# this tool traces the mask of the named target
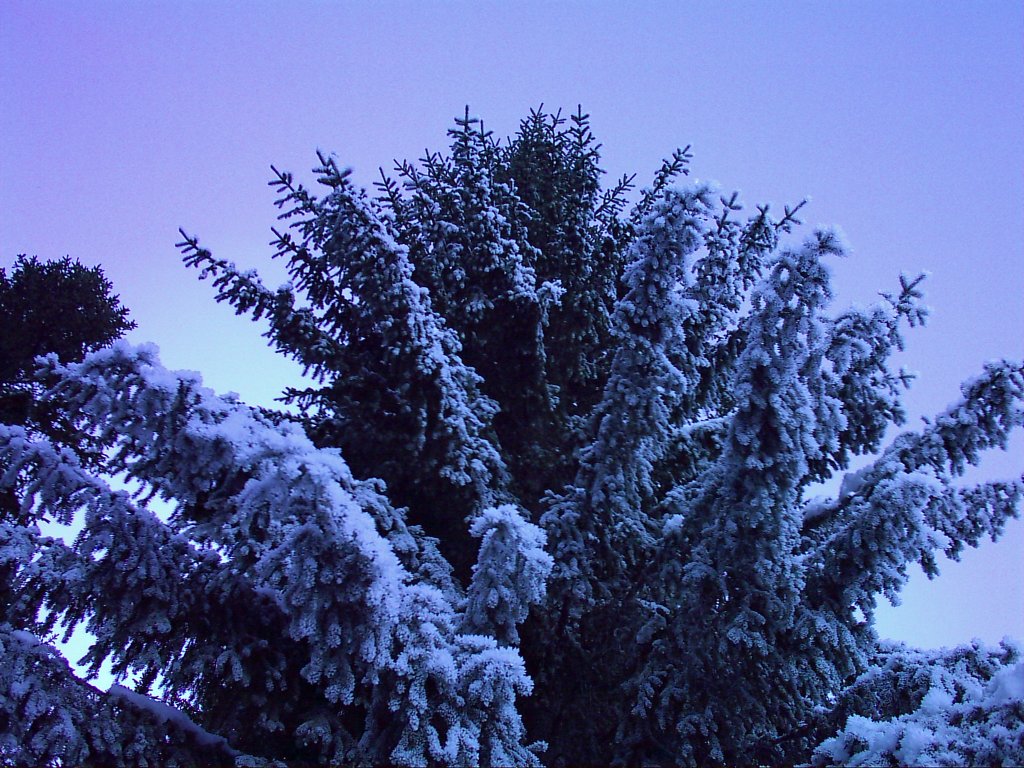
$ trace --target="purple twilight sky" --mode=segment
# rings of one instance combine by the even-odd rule
[[[900,272],[931,271],[926,290],[934,313],[927,328],[913,332],[899,362],[921,375],[907,399],[912,421],[946,407],[988,358],[1024,356],[1024,6],[1019,1],[927,2],[482,2],[63,2],[0,0],[0,267],[24,252],[49,260],[66,254],[103,267],[139,326],[132,340],[157,342],[167,366],[200,370],[209,386],[267,404],[298,371],[267,349],[258,329],[212,300],[212,288],[182,266],[174,245],[181,225],[219,255],[249,267],[266,265],[274,195],[266,185],[271,162],[308,180],[317,147],[335,153],[363,184],[373,183],[379,167],[446,146],[445,132],[466,104],[498,135],[508,135],[532,107],[584,107],[601,142],[609,180],[629,170],[647,180],[675,146],[693,144],[693,174],[740,191],[746,202],[780,205],[810,196],[805,222],[840,225],[855,254],[834,266],[839,305],[871,302],[879,290],[892,290]],[[1024,635],[1024,521],[1012,522],[1003,541],[970,551],[932,583],[917,572],[904,592],[904,606],[879,610],[881,633],[927,646]],[[984,473],[1009,477],[1024,470],[1024,442],[1018,436],[1009,453],[989,456]],[[280,271],[267,271],[271,285],[283,280]]]

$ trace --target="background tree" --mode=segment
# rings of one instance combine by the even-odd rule
[[[69,257],[49,262],[40,262],[37,257],[19,255],[9,274],[0,267],[0,315],[3,319],[4,332],[0,339],[0,418],[7,423],[27,423],[31,412],[34,361],[37,356],[53,353],[65,361],[79,361],[86,353],[108,345],[135,326],[99,267],[88,268]]]
[[[105,470],[129,475],[143,489],[136,498],[114,491],[71,453],[15,424],[0,434],[5,484],[25,483],[23,515],[0,530],[0,565],[12,586],[0,638],[32,685],[5,682],[0,714],[12,734],[0,754],[16,764],[54,758],[130,763],[71,707],[77,702],[108,733],[158,741],[178,762],[478,764],[820,764],[875,760],[1018,763],[1024,758],[1024,671],[1016,645],[928,653],[880,642],[871,624],[878,595],[895,596],[915,561],[934,576],[938,551],[953,557],[1018,514],[1024,479],[965,483],[964,472],[1024,424],[1024,368],[998,360],[962,388],[962,399],[922,428],[885,437],[905,419],[899,396],[911,379],[888,364],[906,329],[925,321],[919,278],[904,278],[872,308],[834,311],[829,263],[846,249],[829,229],[798,235],[797,207],[744,213],[738,198],[703,185],[679,186],[690,157],[679,149],[631,203],[632,177],[601,190],[598,147],[581,110],[567,120],[538,109],[508,142],[496,142],[467,111],[450,133],[451,151],[397,166],[371,199],[326,155],[315,170],[322,198],[275,169],[285,230],[275,230],[275,255],[285,260],[292,282],[274,291],[183,233],[182,254],[236,311],[267,321],[270,344],[302,365],[314,383],[284,393],[296,413],[255,410],[202,388],[196,377],[163,371],[152,351],[119,344],[75,364],[46,363],[48,405],[109,448]],[[52,663],[44,641],[83,622],[97,636],[86,661],[136,677],[136,691],[98,692]],[[34,521],[82,519],[84,531],[72,545],[41,536]],[[153,495],[171,503],[169,518],[146,507]],[[841,490],[822,500],[821,483],[833,477]]]
[[[88,268],[69,257],[42,263],[35,257],[19,255],[9,274],[0,267],[0,316],[3,322],[3,332],[0,336],[0,422],[26,426],[78,451],[85,457],[90,451],[86,437],[39,402],[41,386],[34,376],[36,356],[54,354],[65,361],[78,361],[87,353],[108,345],[135,327],[100,267]],[[12,514],[18,505],[12,490],[2,495],[0,505],[4,514]]]

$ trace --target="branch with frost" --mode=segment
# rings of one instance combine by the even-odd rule
[[[144,507],[137,506],[125,491],[116,491],[78,466],[73,455],[57,450],[43,440],[26,441],[16,428],[0,427],[0,459],[26,476],[26,511],[30,520],[56,519],[82,528],[71,547],[54,538],[40,536],[38,527],[0,525],[0,569],[8,577],[7,588],[14,593],[12,616],[23,626],[34,626],[42,608],[47,617],[39,626],[46,632],[61,624],[66,640],[80,623],[95,637],[82,661],[94,675],[108,659],[115,677],[135,673],[145,682],[160,678],[165,694],[183,700],[201,699],[203,689],[222,689],[257,702],[255,711],[240,709],[222,716],[206,711],[219,730],[237,728],[246,720],[250,727],[274,727],[289,708],[287,660],[301,654],[301,648],[280,638],[285,616],[274,592],[256,587],[235,563],[225,563],[216,549],[198,546]]]
[[[1024,662],[1019,646],[1005,641],[997,651],[974,644],[930,653],[897,648],[882,652],[879,665],[868,670],[840,697],[834,714],[844,718],[838,733],[822,741],[813,752],[812,766],[942,765],[946,766],[1015,765],[1024,763]]]
[[[267,761],[244,755],[230,746],[225,739],[202,728],[180,710],[115,684],[107,694],[75,677],[66,661],[52,648],[29,633],[0,624],[0,706],[0,758],[15,765],[74,764],[133,766],[154,761],[163,765],[203,766],[268,765]]]
[[[625,292],[613,312],[613,333],[617,339],[607,383],[591,417],[594,436],[582,452],[576,476],[571,486],[549,497],[542,523],[550,534],[556,563],[554,590],[570,602],[570,613],[576,615],[590,607],[596,596],[620,591],[652,540],[649,513],[656,490],[653,477],[675,431],[673,412],[694,393],[696,362],[684,352],[695,307],[679,288],[687,282],[692,256],[702,246],[704,228],[712,207],[710,187],[701,184],[690,189],[669,189],[640,222],[629,252],[630,260],[623,277]]]
[[[178,376],[161,368],[152,349],[119,344],[66,367],[50,361],[60,381],[51,394],[116,445],[111,467],[125,471],[164,498],[186,505],[204,499],[210,513],[197,522],[175,517],[168,526],[119,495],[92,485],[67,460],[37,461],[46,452],[21,441],[6,441],[11,460],[36,480],[32,494],[37,503],[58,508],[87,507],[86,534],[79,539],[78,568],[72,569],[82,601],[67,607],[73,617],[107,614],[97,626],[106,642],[139,631],[129,664],[149,663],[174,669],[175,644],[160,642],[183,629],[180,612],[201,592],[188,573],[191,566],[220,571],[244,573],[256,596],[266,597],[283,613],[280,632],[303,651],[296,673],[333,715],[325,721],[317,714],[297,728],[298,738],[328,760],[479,762],[480,749],[503,750],[527,765],[537,757],[521,743],[467,743],[450,752],[451,727],[523,736],[518,712],[508,703],[531,688],[517,653],[494,654],[495,640],[483,637],[469,644],[459,634],[453,597],[426,583],[416,583],[378,528],[366,490],[357,485],[337,452],[316,449],[294,424],[275,424],[235,401],[216,397],[192,375]],[[128,586],[100,595],[87,592],[104,585],[90,582],[89,559],[103,566],[122,556],[136,565],[121,576]],[[346,735],[339,713],[366,699],[382,701],[380,709],[371,708],[362,734]],[[260,676],[263,657],[242,655],[226,665],[225,675]],[[134,552],[127,551],[117,537],[139,536]],[[482,681],[465,677],[482,663],[487,671]],[[188,540],[192,535],[214,548],[196,551]],[[151,614],[150,624],[137,627],[138,608]],[[465,706],[469,685],[478,704]],[[449,711],[450,718],[433,719],[430,712]],[[257,600],[240,611],[262,610]],[[296,665],[294,654],[283,660]]]
[[[554,560],[543,550],[546,539],[544,531],[527,520],[515,505],[506,504],[485,510],[471,523],[470,534],[480,539],[479,553],[469,588],[462,626],[462,632],[484,634],[494,637],[504,645],[518,646],[519,636],[516,627],[526,619],[531,605],[540,605],[544,602],[546,581]]]
[[[906,580],[908,564],[918,561],[929,575],[936,574],[935,552],[942,551],[955,559],[966,545],[977,546],[983,533],[997,539],[1007,520],[1018,515],[1024,492],[1024,478],[958,487],[955,482],[969,466],[978,465],[985,450],[1007,447],[1010,433],[1024,425],[1024,366],[1004,361],[986,364],[985,373],[962,386],[963,400],[928,424],[920,433],[904,433],[872,464],[856,473],[856,481],[834,505],[817,508],[805,518],[802,549],[808,568],[807,592],[815,602],[825,601],[847,610],[857,606],[870,614],[879,592],[894,600]]]
[[[265,336],[271,339],[280,351],[296,360],[303,368],[304,375],[312,371],[316,379],[322,379],[338,368],[345,355],[344,345],[333,334],[341,325],[340,318],[318,318],[312,309],[297,306],[295,293],[290,285],[284,285],[273,291],[266,287],[254,270],[241,271],[233,263],[214,257],[210,251],[200,246],[198,238],[179,230],[184,240],[176,245],[182,252],[185,264],[200,270],[200,279],[211,277],[217,290],[216,301],[226,301],[235,308],[236,314],[249,314],[254,321],[266,317],[271,326]]]

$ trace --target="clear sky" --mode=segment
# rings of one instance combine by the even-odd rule
[[[928,327],[912,333],[900,363],[921,374],[907,401],[913,419],[943,409],[988,358],[1024,356],[1024,10],[1019,0],[958,2],[581,2],[162,2],[0,1],[0,267],[24,252],[47,260],[69,254],[88,264],[101,264],[140,326],[132,340],[157,342],[167,366],[199,370],[215,390],[239,392],[249,402],[269,402],[298,372],[267,349],[255,326],[212,301],[212,288],[183,267],[174,246],[181,225],[219,255],[256,268],[267,263],[273,194],[266,184],[271,163],[308,179],[317,147],[335,153],[363,184],[373,183],[379,166],[445,147],[445,132],[466,104],[499,135],[508,135],[532,107],[584,107],[601,142],[609,180],[627,171],[647,180],[675,146],[693,144],[693,174],[741,192],[747,203],[811,201],[805,221],[840,225],[855,256],[834,266],[840,305],[873,301],[877,291],[892,289],[900,272],[931,271],[926,291],[934,313]],[[953,644],[978,636],[993,643],[1006,633],[1024,640],[1024,522],[1014,520],[1002,542],[969,552],[933,583],[915,575],[900,608],[881,610],[882,633],[926,645]],[[1018,438],[1009,454],[990,456],[985,473],[1007,477],[1024,470],[1024,441]]]

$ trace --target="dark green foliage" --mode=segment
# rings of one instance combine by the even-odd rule
[[[600,183],[599,148],[589,128],[589,117],[580,110],[567,121],[558,113],[551,115],[536,110],[521,124],[519,132],[509,143],[504,170],[530,215],[526,223],[529,241],[537,251],[535,267],[539,280],[559,284],[563,292],[561,300],[551,311],[550,329],[545,338],[550,357],[548,370],[552,383],[557,386],[561,416],[567,424],[573,417],[585,416],[596,401],[608,366],[610,317],[617,295],[617,281],[623,265],[623,252],[616,212],[622,208],[629,183],[625,181],[602,200]]]
[[[54,353],[65,362],[79,360],[88,352],[109,344],[135,326],[99,267],[88,268],[68,257],[56,261],[40,262],[37,257],[19,256],[9,275],[6,270],[0,268],[0,319],[3,329],[0,339],[0,386],[3,390],[0,412],[5,423],[22,423],[28,415],[17,393],[31,377],[36,356]]]
[[[73,428],[66,416],[50,408],[41,409],[38,399],[40,385],[33,376],[36,356],[52,354],[67,362],[80,360],[86,353],[108,345],[135,327],[100,267],[88,268],[67,256],[60,260],[41,262],[38,258],[19,255],[10,273],[0,267],[0,423],[21,425],[43,433],[58,443],[76,449],[84,459],[96,451],[86,437]],[[7,493],[0,506],[9,512],[17,506],[14,497]]]

